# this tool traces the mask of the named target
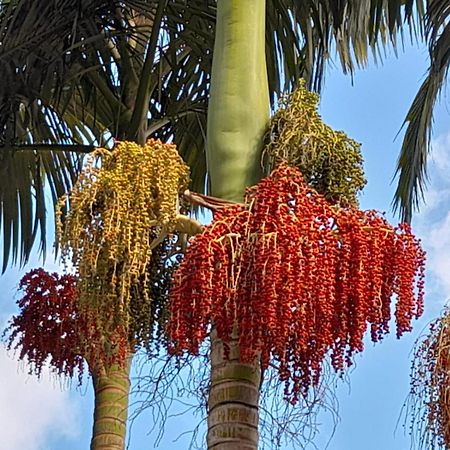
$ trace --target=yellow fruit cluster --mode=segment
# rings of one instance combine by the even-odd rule
[[[300,80],[298,88],[291,94],[283,97],[280,102],[280,108],[272,118],[263,155],[263,163],[268,173],[276,166],[283,162],[299,168],[307,182],[330,201],[345,206],[358,206],[357,195],[366,183],[363,170],[363,162],[359,144],[350,138],[343,132],[334,130],[323,122],[318,112],[318,95],[310,92],[305,87],[305,82]]]
[[[108,311],[108,323],[101,324],[107,336],[109,330],[113,331],[119,324],[127,330],[129,336],[148,333],[133,328],[142,327],[144,317],[132,317],[151,310],[152,250],[161,240],[158,236],[164,236],[174,228],[177,214],[179,192],[186,189],[189,179],[189,170],[178,154],[174,145],[166,144],[150,139],[144,147],[132,142],[118,142],[112,151],[100,149],[93,154],[69,196],[61,200],[57,215],[57,232],[64,262],[73,264],[77,272],[80,305],[92,310]],[[68,201],[69,211],[65,220],[61,221],[61,212]]]

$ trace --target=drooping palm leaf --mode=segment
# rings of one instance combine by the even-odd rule
[[[299,76],[305,78],[310,89],[320,91],[327,63],[332,56],[337,54],[344,72],[353,73],[356,67],[363,67],[368,64],[370,52],[377,59],[381,59],[383,47],[396,47],[398,41],[402,39],[405,26],[414,36],[420,29],[420,19],[423,15],[423,0],[342,0],[338,1],[328,0],[267,0],[268,14],[268,38],[279,51],[269,64],[269,75],[276,76],[272,71],[282,68],[285,78],[285,88],[292,88]]]
[[[12,150],[2,149],[0,156],[0,222],[2,230],[3,263],[2,270],[6,269],[9,255],[13,261],[22,264],[26,262],[31,251],[36,235],[40,229],[41,250],[45,252],[46,242],[46,213],[45,208],[49,201],[46,197],[50,196],[53,203],[68,190],[74,181],[79,170],[79,160],[69,152],[63,150],[65,146],[60,146],[61,151],[38,149],[33,147],[31,152],[28,148],[16,148]]]
[[[403,220],[410,222],[414,211],[418,209],[422,200],[427,178],[427,163],[430,146],[433,118],[433,110],[442,88],[445,83],[450,65],[450,25],[448,20],[450,16],[450,2],[446,1],[430,0],[428,4],[426,23],[426,37],[429,43],[430,64],[427,74],[414,99],[405,119],[406,129],[399,158],[397,171],[399,179],[394,199],[394,207],[399,210]]]
[[[113,13],[120,3],[110,1],[81,1],[33,2],[20,1],[2,5],[0,12],[0,77],[3,82],[0,87],[0,148],[1,152],[0,213],[3,237],[3,270],[7,267],[8,258],[25,263],[39,231],[42,251],[46,244],[46,206],[56,202],[57,198],[69,190],[79,171],[81,158],[77,154],[92,150],[94,144],[101,145],[118,127],[122,106],[119,87],[112,67],[114,47],[109,44],[121,31],[126,40],[126,32],[120,23],[113,30],[110,23],[115,18]],[[128,8],[140,8],[140,12],[151,19],[151,11],[146,3],[129,1]]]
[[[25,263],[28,258],[36,236],[40,233],[41,251],[46,249],[46,222],[48,202],[46,198],[50,197],[53,203],[70,188],[78,173],[80,166],[80,159],[76,153],[89,150],[89,142],[80,123],[69,119],[65,121],[57,109],[63,96],[65,77],[69,78],[70,73],[64,53],[64,48],[69,46],[66,30],[73,30],[83,14],[74,6],[73,2],[63,1],[57,5],[46,2],[34,2],[16,1],[2,5],[0,11],[0,77],[2,81],[0,89],[0,146],[1,151],[0,212],[3,242],[3,271],[11,255],[13,262]],[[87,8],[86,14],[90,14],[94,2],[83,2]]]

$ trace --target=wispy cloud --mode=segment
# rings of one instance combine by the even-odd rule
[[[421,211],[417,216],[415,222],[415,229],[422,238],[424,246],[427,250],[428,292],[439,299],[439,307],[450,299],[450,132],[436,138],[432,143],[432,151],[428,171],[428,187],[425,192],[425,205],[422,206]]]
[[[54,378],[45,372],[40,380],[33,376],[27,375],[26,371],[19,367],[17,362],[8,355],[4,346],[0,344],[0,372],[1,376],[0,389],[0,422],[2,426],[0,447],[4,450],[42,450],[50,448],[47,443],[53,439],[75,438],[78,433],[78,407],[67,391],[63,391]]]

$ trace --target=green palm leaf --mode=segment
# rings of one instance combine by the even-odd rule
[[[422,200],[427,178],[427,163],[430,146],[434,107],[445,82],[450,64],[450,25],[448,21],[450,14],[450,3],[446,1],[431,0],[428,4],[428,8],[426,20],[426,36],[429,43],[430,65],[426,76],[407,114],[404,124],[407,125],[398,162],[397,172],[400,176],[394,199],[394,208],[399,210],[403,220],[410,222],[414,211],[418,209]]]

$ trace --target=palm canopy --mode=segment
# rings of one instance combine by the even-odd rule
[[[70,188],[80,170],[82,155],[99,145],[112,145],[113,138],[141,141],[151,137],[175,141],[184,160],[191,166],[193,190],[203,191],[206,184],[206,166],[204,148],[209,84],[214,40],[216,0],[58,0],[52,1],[0,0],[0,172],[0,220],[3,236],[3,271],[9,261],[26,263],[37,236],[44,251],[46,243],[46,185],[50,191],[52,203]],[[367,63],[370,51],[379,58],[382,47],[396,44],[405,23],[414,31],[415,21],[422,12],[422,0],[363,0],[332,1],[326,0],[267,0],[266,29],[267,66],[272,107],[282,91],[290,90],[301,76],[311,89],[320,90],[326,66],[331,54],[337,54],[343,70],[349,72]]]

